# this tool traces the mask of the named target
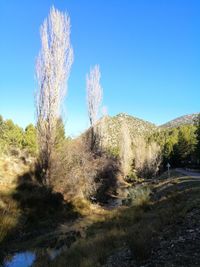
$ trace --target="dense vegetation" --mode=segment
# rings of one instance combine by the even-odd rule
[[[107,116],[99,121],[97,125],[98,131],[101,132],[101,149],[109,155],[120,161],[120,143],[124,141],[121,138],[121,132],[122,124],[124,123],[129,126],[127,130],[130,134],[130,145],[133,151],[137,149],[137,141],[140,145],[140,150],[142,150],[141,141],[137,138],[139,137],[145,140],[146,145],[154,142],[160,146],[161,161],[159,167],[161,170],[166,168],[166,164],[169,162],[173,168],[183,166],[198,167],[200,160],[199,149],[200,151],[200,120],[198,116],[195,120],[193,124],[184,124],[177,127],[157,127],[152,124],[124,114],[120,114],[113,118]],[[5,121],[1,115],[0,118],[0,142],[1,154],[11,154],[21,150],[32,156],[37,156],[38,151],[37,144],[36,127],[32,124],[28,125],[25,130],[14,123],[11,119]],[[65,137],[64,125],[61,118],[57,121],[56,140],[56,147],[63,150],[63,144],[75,143],[75,141]],[[87,132],[80,137],[85,143],[89,132]],[[132,169],[130,173],[134,170],[134,156],[132,156]],[[77,140],[76,142],[81,142],[79,137]]]
[[[194,123],[195,124],[188,124],[180,125],[174,128],[161,128],[161,130],[150,137],[157,141],[162,148],[163,167],[165,167],[168,161],[172,167],[179,167],[183,166],[194,167],[198,167],[199,163],[199,139],[200,131],[199,133],[200,125],[199,118],[198,116]]]
[[[2,116],[0,116],[0,153],[14,153],[18,150],[22,150],[26,151],[32,155],[36,155],[37,151],[36,130],[36,129],[33,124],[28,125],[24,130],[16,124],[10,119],[8,120],[4,120]]]

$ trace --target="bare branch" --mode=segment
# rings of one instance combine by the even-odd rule
[[[54,149],[56,125],[57,125],[57,121],[61,116],[62,103],[67,92],[67,83],[72,63],[73,63],[73,50],[70,41],[70,19],[68,15],[59,11],[52,7],[48,18],[46,19],[41,27],[40,33],[42,46],[37,59],[36,68],[36,74],[38,85],[36,108],[38,132],[38,138],[40,151],[45,171],[50,167],[51,155]]]
[[[95,145],[97,136],[98,134],[96,130],[95,124],[98,118],[101,102],[102,102],[103,90],[100,84],[100,79],[101,75],[100,73],[99,66],[95,65],[93,69],[91,69],[89,75],[86,76],[87,99],[88,113],[88,114],[91,127],[91,149],[93,149]]]
[[[98,118],[99,110],[102,100],[103,92],[103,90],[100,84],[100,79],[101,75],[100,72],[98,64],[97,66],[96,64],[92,70],[91,68],[89,75],[86,76],[87,95],[88,113],[91,126],[94,126]]]
[[[133,158],[132,147],[132,143],[129,129],[127,123],[124,121],[122,121],[120,137],[120,141],[119,146],[120,144],[120,156],[121,168],[124,178],[130,174],[131,170],[131,166]]]

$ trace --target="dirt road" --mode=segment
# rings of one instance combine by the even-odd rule
[[[193,171],[181,168],[176,168],[175,170],[180,173],[187,176],[193,177],[200,178],[200,172],[196,172],[195,170],[195,172]]]

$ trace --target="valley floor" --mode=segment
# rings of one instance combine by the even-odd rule
[[[168,267],[177,266],[200,266],[200,179],[196,177],[186,176],[180,172],[172,171],[169,179],[166,174],[154,180],[143,181],[129,188],[137,188],[138,192],[129,206],[122,206],[112,209],[92,204],[86,201],[79,200],[72,206],[60,200],[60,196],[52,192],[47,192],[30,182],[31,174],[25,165],[20,167],[20,171],[24,169],[24,173],[19,172],[16,164],[11,171],[9,167],[1,174],[0,181],[2,185],[0,191],[1,200],[0,213],[0,246],[1,256],[9,267],[28,266],[26,260],[21,261],[21,266],[18,261],[13,261],[12,255],[24,255],[16,253],[25,252],[31,252],[32,266],[38,267],[43,266],[96,267],[100,266],[109,267],[121,267],[138,266],[149,267],[164,266]],[[144,188],[149,188],[150,196],[145,193]]]

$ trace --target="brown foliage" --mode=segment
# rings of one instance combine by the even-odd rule
[[[161,162],[161,150],[158,144],[154,142],[148,143],[146,142],[144,138],[138,138],[134,140],[134,166],[139,176],[150,178],[154,176],[158,173]]]
[[[105,155],[98,155],[92,152],[89,146],[82,138],[70,141],[67,141],[60,151],[54,156],[52,172],[53,179],[53,186],[55,190],[63,194],[65,199],[70,201],[76,198],[88,198],[92,196],[95,196],[100,187],[101,189],[103,184],[105,184],[105,179],[110,180],[106,183],[112,185],[111,179],[114,179],[115,174],[114,169],[118,170],[116,163]],[[108,187],[102,187],[105,189],[100,193],[104,194]]]

